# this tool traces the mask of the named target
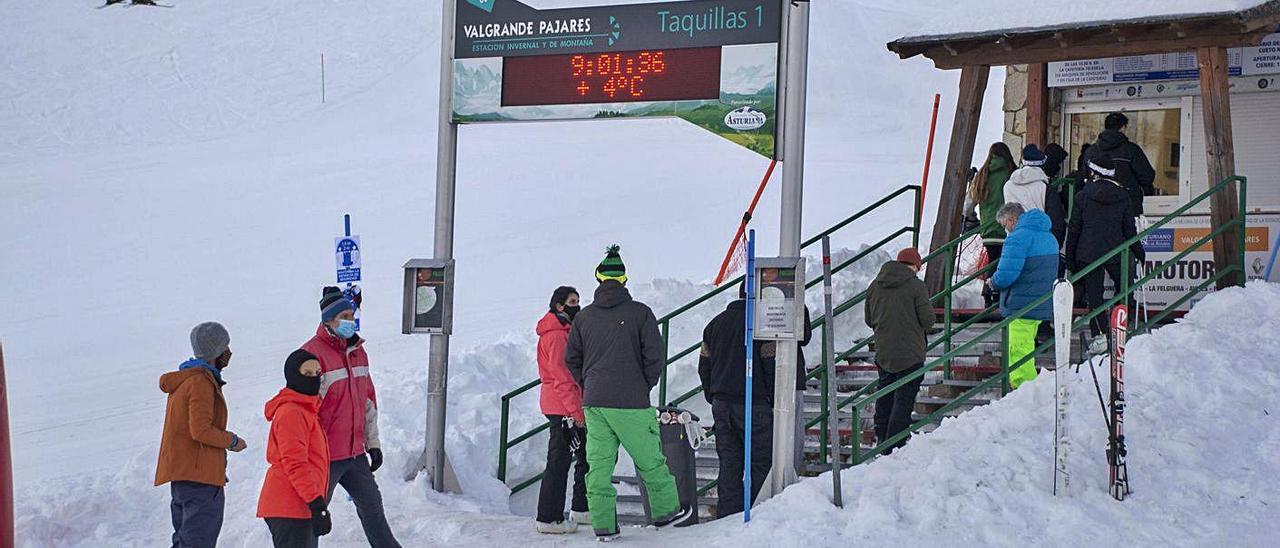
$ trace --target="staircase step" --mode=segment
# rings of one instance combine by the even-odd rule
[[[616,497],[619,504],[632,504],[643,505],[643,496],[638,494],[633,495],[629,494],[626,495],[620,494]],[[715,506],[718,502],[718,497],[704,495],[698,497],[698,503],[699,507],[710,507]]]

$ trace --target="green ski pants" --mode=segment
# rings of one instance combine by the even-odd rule
[[[1024,357],[1032,354],[1036,346],[1036,337],[1041,320],[1021,319],[1012,320],[1008,327],[1008,364],[1013,367]],[[1009,374],[1009,381],[1011,389],[1016,389],[1025,382],[1035,379],[1038,375],[1034,359],[1028,359],[1025,363],[1012,369]]]
[[[631,457],[647,491],[651,515],[655,521],[671,516],[680,510],[677,486],[662,453],[656,412],[655,408],[625,409],[586,407],[584,410],[587,422],[587,441],[586,445],[588,468],[586,479],[588,504],[593,528],[597,535],[618,532],[616,505],[617,492],[612,483],[612,477],[617,461],[619,444],[623,447]]]

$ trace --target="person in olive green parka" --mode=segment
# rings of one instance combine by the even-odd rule
[[[927,288],[917,275],[923,262],[916,248],[907,248],[900,251],[896,260],[885,263],[868,289],[864,314],[865,323],[874,330],[879,389],[884,388],[916,373],[923,367],[926,354],[926,334],[936,321]],[[922,376],[916,376],[892,392],[878,399],[875,404],[874,423],[877,442],[882,443],[909,427]],[[906,442],[905,438],[893,446],[899,447]]]

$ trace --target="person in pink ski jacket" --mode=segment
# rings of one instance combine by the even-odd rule
[[[537,324],[536,331],[538,335],[537,358],[541,387],[540,402],[541,410],[551,424],[545,473],[540,487],[536,528],[541,533],[574,533],[579,524],[590,523],[586,494],[585,477],[587,470],[585,443],[585,419],[582,403],[582,390],[564,364],[564,354],[572,321],[580,308],[577,290],[563,285],[553,292],[548,311]],[[563,514],[569,468],[576,461],[571,512],[568,518]]]

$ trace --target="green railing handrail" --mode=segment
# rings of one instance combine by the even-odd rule
[[[914,192],[915,196],[911,203],[913,214],[912,225],[903,227],[849,259],[832,268],[832,274],[841,271],[872,252],[888,244],[904,234],[911,233],[913,244],[918,246],[920,230],[920,193],[922,189],[919,185],[905,185],[813,237],[802,242],[801,250],[806,248],[887,204],[898,197]],[[666,314],[658,319],[663,340],[664,364],[659,381],[659,404],[666,404],[667,368],[697,350],[700,344],[696,343],[671,356],[670,351],[670,324],[676,318],[733,287],[742,280],[744,276],[739,276]],[[510,400],[540,385],[538,378],[501,395],[501,411],[499,457],[497,478],[501,481],[506,481],[508,453],[511,448],[549,428],[549,423],[544,423],[508,441],[509,429]],[[543,477],[540,473],[512,487],[513,494],[539,481]],[[701,391],[700,387],[669,403],[674,405],[686,400]],[[823,281],[823,275],[805,284],[807,288]]]
[[[1113,249],[1084,268],[1068,277],[1068,282],[1075,283],[1118,256],[1121,260],[1121,278],[1114,296],[1073,322],[1072,330],[1086,328],[1093,319],[1121,301],[1126,301],[1144,284],[1172,268],[1176,262],[1232,228],[1239,227],[1240,249],[1238,263],[1217,271],[1212,277],[1196,286],[1143,325],[1135,324],[1129,328],[1132,333],[1159,321],[1196,294],[1226,276],[1237,272],[1244,273],[1244,235],[1247,215],[1246,200],[1247,178],[1238,175],[1227,178]],[[861,409],[869,402],[873,402],[936,368],[939,363],[947,360],[1005,328],[1051,298],[1052,292],[1038,298],[1011,316],[1004,319],[962,345],[927,364],[919,370],[858,399],[856,393],[838,404],[852,403],[852,451],[851,460],[854,465],[870,460],[926,425],[932,423],[949,411],[963,405],[1000,382],[1002,393],[1007,393],[1009,372],[1032,360],[1055,345],[1054,339],[1047,340],[1013,364],[1009,363],[1006,338],[1001,361],[1001,373],[986,379],[904,430],[868,450],[865,459],[861,451]],[[1128,272],[1132,246],[1192,208],[1224,189],[1231,183],[1239,183],[1238,203],[1239,216],[1213,230],[1156,269],[1150,269],[1143,278],[1130,283]]]

